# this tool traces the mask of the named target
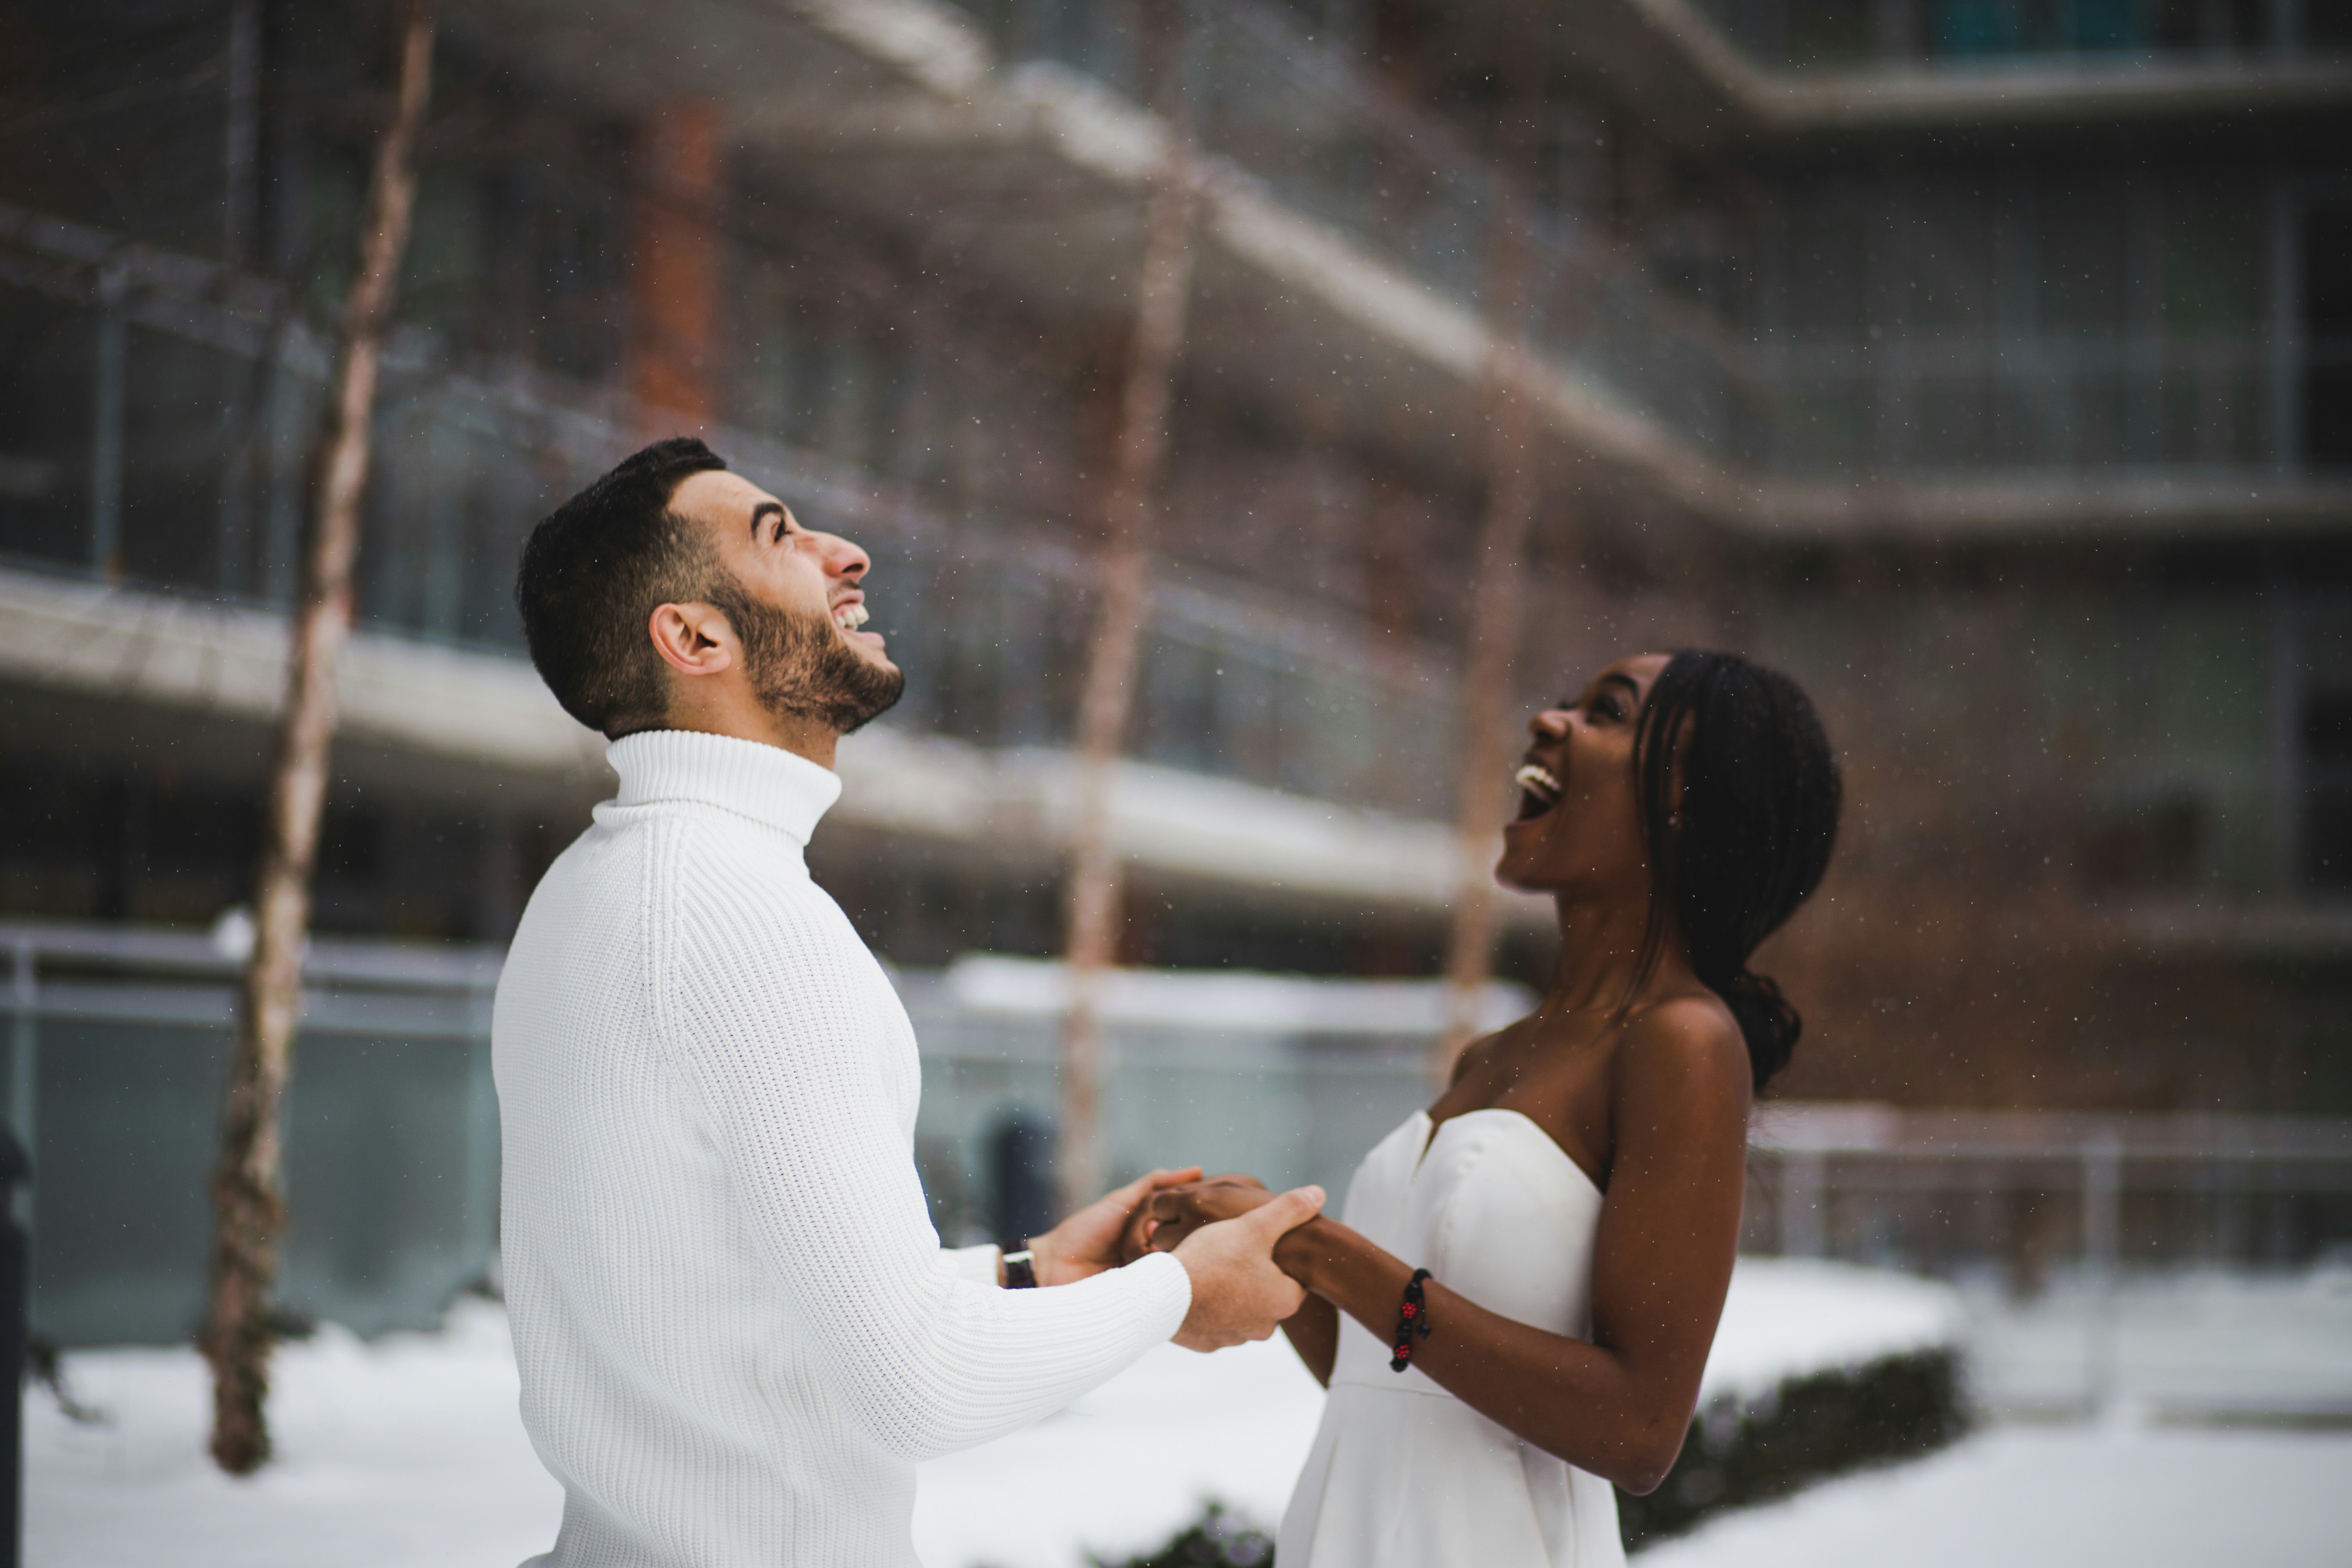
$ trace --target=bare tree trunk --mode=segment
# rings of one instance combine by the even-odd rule
[[[1540,479],[1534,446],[1538,432],[1525,333],[1533,238],[1518,192],[1507,184],[1497,192],[1490,271],[1487,484],[1461,708],[1463,727],[1456,829],[1461,872],[1448,954],[1446,1025],[1431,1047],[1430,1071],[1439,1085],[1449,1081],[1458,1053],[1478,1032],[1478,1000],[1489,977],[1499,911],[1490,860],[1507,814],[1505,765],[1511,752],[1510,678],[1523,619],[1525,542],[1539,499]],[[1497,142],[1507,182],[1524,175],[1532,166],[1543,81],[1540,49],[1530,47],[1515,57]]]
[[[1115,960],[1122,887],[1121,867],[1108,833],[1113,773],[1130,716],[1148,603],[1145,538],[1155,482],[1165,454],[1167,405],[1184,332],[1197,204],[1187,161],[1152,194],[1148,208],[1137,311],[1119,401],[1098,575],[1102,604],[1089,653],[1078,716],[1079,790],[1067,899],[1069,1006],[1063,1043],[1063,1103],[1058,1161],[1065,1204],[1073,1208],[1093,1199],[1102,1184],[1104,1163],[1099,1122],[1101,1026],[1098,993],[1101,971]]]
[[[1538,498],[1532,402],[1514,366],[1493,377],[1488,500],[1481,529],[1472,636],[1461,704],[1463,733],[1456,830],[1461,872],[1448,957],[1447,1026],[1432,1048],[1431,1071],[1440,1085],[1449,1080],[1458,1053],[1478,1032],[1478,1002],[1489,977],[1499,910],[1490,862],[1508,809],[1504,773],[1511,750],[1510,677],[1522,620],[1524,546]]]
[[[395,110],[376,148],[356,279],[349,297],[319,466],[315,525],[290,630],[289,684],[257,879],[255,942],[243,979],[237,1047],[224,1109],[220,1152],[212,1184],[217,1223],[205,1349],[215,1379],[212,1457],[229,1474],[249,1474],[270,1457],[264,1405],[272,1339],[270,1297],[285,1211],[280,1187],[281,1110],[299,1015],[311,879],[336,710],[336,666],[352,621],[351,589],[382,351],[416,190],[412,154],[428,100],[435,22],[432,0],[406,0],[400,23]]]

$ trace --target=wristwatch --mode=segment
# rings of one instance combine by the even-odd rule
[[[1002,1258],[1005,1289],[1034,1289],[1038,1283],[1034,1269],[1034,1252],[1028,1248],[1019,1252],[1003,1254]]]

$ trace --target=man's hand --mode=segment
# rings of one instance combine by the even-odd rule
[[[1326,1198],[1321,1188],[1308,1185],[1269,1198],[1237,1217],[1202,1226],[1176,1247],[1173,1254],[1186,1268],[1192,1280],[1192,1306],[1173,1342],[1188,1349],[1203,1352],[1270,1337],[1279,1323],[1297,1311],[1304,1299],[1303,1289],[1272,1263],[1274,1245],[1288,1231],[1316,1217]]]
[[[1162,1189],[1195,1182],[1202,1175],[1199,1166],[1181,1170],[1157,1170],[1112,1192],[1066,1218],[1051,1231],[1028,1242],[1039,1285],[1053,1286],[1076,1282],[1132,1259],[1122,1256],[1122,1242],[1133,1217],[1148,1206],[1147,1200]]]

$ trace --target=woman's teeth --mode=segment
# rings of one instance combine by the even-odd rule
[[[850,603],[838,607],[833,613],[833,618],[837,626],[845,631],[855,630],[863,626],[869,618],[868,613],[861,603]]]
[[[1545,816],[1561,798],[1563,790],[1557,777],[1548,769],[1538,763],[1528,763],[1518,768],[1513,777],[1521,792],[1519,806],[1516,820],[1525,822]]]

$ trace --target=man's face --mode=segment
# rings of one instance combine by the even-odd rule
[[[778,499],[732,472],[707,471],[689,476],[672,495],[672,510],[703,529],[728,582],[709,595],[741,641],[746,676],[761,702],[774,712],[820,719],[844,733],[856,728],[894,704],[903,689],[904,675],[887,657],[883,636],[861,628],[866,616],[861,581],[871,563],[864,552],[844,539],[803,528]]]

